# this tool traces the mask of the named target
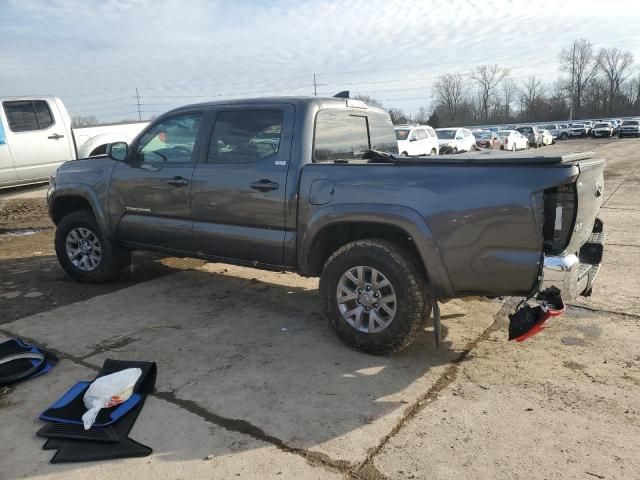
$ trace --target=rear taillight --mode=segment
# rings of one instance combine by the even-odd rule
[[[547,254],[556,254],[562,252],[567,246],[570,240],[575,220],[576,213],[577,197],[575,184],[571,184],[561,185],[555,188],[546,190],[544,196],[544,223],[543,227],[544,245],[544,252]]]

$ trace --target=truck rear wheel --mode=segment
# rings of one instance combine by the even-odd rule
[[[391,242],[375,239],[353,241],[334,252],[324,265],[320,280],[320,291],[324,310],[330,323],[340,339],[353,348],[370,354],[384,355],[406,348],[424,328],[431,306],[426,279],[419,265],[406,251]]]
[[[85,283],[104,283],[115,279],[122,269],[131,262],[128,250],[115,246],[112,241],[104,237],[92,212],[88,210],[79,210],[68,214],[58,223],[55,238],[55,248],[57,257],[64,270],[75,280]]]

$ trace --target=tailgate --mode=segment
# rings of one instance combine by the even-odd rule
[[[603,174],[605,166],[605,159],[586,159],[576,162],[580,170],[576,183],[577,210],[572,237],[567,248],[568,252],[577,252],[583,244],[587,241],[591,234],[595,220],[599,212],[604,196],[604,178]]]

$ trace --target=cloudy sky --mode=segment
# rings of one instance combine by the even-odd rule
[[[550,82],[558,76],[557,56],[560,49],[582,36],[596,45],[631,50],[640,66],[640,1],[636,0],[545,0],[535,1],[462,0],[432,1],[404,0],[300,0],[296,1],[232,0],[0,0],[0,96],[50,94],[62,97],[74,115],[96,115],[101,121],[137,117],[135,89],[139,90],[144,118],[179,105],[209,99],[271,95],[312,95],[314,72],[317,76],[319,93],[331,95],[343,89],[376,97],[387,106],[401,107],[410,112],[431,104],[429,86],[437,75],[452,71],[468,71],[476,65],[497,63],[511,69],[513,79],[522,80],[532,73]]]

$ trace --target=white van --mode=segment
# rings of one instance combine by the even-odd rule
[[[395,132],[398,145],[398,150],[402,156],[416,156],[439,155],[439,148],[438,139],[435,132],[432,127],[425,125],[411,124],[413,125],[399,125],[395,127]]]
[[[65,161],[94,156],[105,155],[107,145],[119,141],[130,143],[135,137],[149,122],[142,122],[113,124],[76,128],[72,129],[70,117],[62,101],[55,97],[2,97],[0,101],[0,188],[43,182]]]

